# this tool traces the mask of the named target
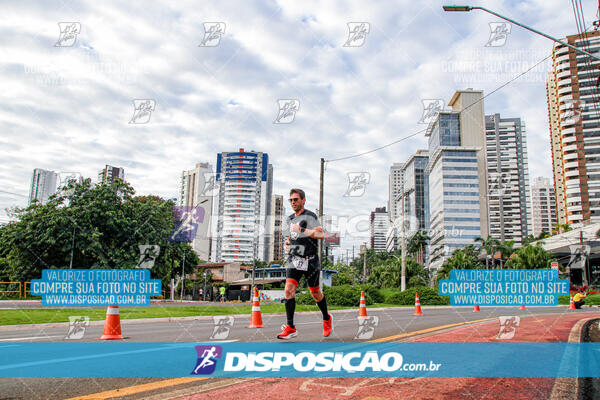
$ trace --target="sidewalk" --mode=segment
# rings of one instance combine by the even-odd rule
[[[552,378],[262,378],[249,380],[223,388],[181,397],[176,400],[197,400],[207,398],[248,399],[293,399],[304,400],[310,397],[325,399],[356,399],[373,400],[396,399],[426,399],[430,400],[447,399],[508,399],[513,400],[550,399],[556,379]],[[580,320],[593,317],[600,317],[600,313],[583,311],[557,315],[539,316],[522,316],[513,338],[509,340],[496,339],[500,328],[499,320],[466,326],[407,340],[413,342],[567,342],[574,326]],[[517,360],[514,368],[519,368]],[[464,355],[468,357],[477,355]]]

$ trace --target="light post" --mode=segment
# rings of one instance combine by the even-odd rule
[[[207,276],[206,269],[203,274],[204,276],[204,284],[203,297],[203,301],[206,301],[206,282]]]
[[[522,27],[523,28],[545,37],[577,51],[578,52],[584,54],[597,60],[600,60],[600,58],[586,51],[569,44],[553,37],[528,26],[511,19],[495,12],[490,10],[483,7],[475,6],[458,6],[454,5],[452,6],[444,5],[443,10],[447,12],[469,12],[476,9],[484,11],[493,15]]]

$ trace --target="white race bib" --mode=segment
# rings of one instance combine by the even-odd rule
[[[303,271],[307,271],[308,267],[308,259],[300,257],[294,256],[292,258],[292,262],[294,266],[295,269]]]

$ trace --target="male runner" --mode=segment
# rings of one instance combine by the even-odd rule
[[[286,265],[285,303],[287,322],[281,333],[277,335],[277,339],[288,339],[298,336],[293,322],[295,307],[295,292],[301,277],[305,276],[312,296],[321,310],[323,317],[323,336],[328,337],[332,331],[332,318],[327,309],[326,300],[320,289],[319,282],[321,267],[318,258],[318,240],[324,239],[324,232],[319,223],[317,215],[305,209],[304,205],[306,201],[304,191],[300,189],[291,189],[289,200],[294,213],[287,217],[282,234],[287,237],[284,245],[284,249],[287,256]]]

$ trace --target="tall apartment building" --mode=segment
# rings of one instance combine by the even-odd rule
[[[388,231],[390,224],[388,212],[386,211],[386,207],[375,208],[375,211],[370,213],[370,248],[376,251],[386,251],[386,235]]]
[[[485,115],[488,184],[489,190],[488,198],[489,206],[489,235],[494,238],[503,242],[513,240],[517,246],[522,245],[522,240],[532,233],[531,218],[530,193],[525,125],[520,118],[501,118],[500,114]]]
[[[547,85],[547,93],[557,217],[557,223],[579,224],[585,221],[600,222],[600,128],[600,90],[597,85],[600,74],[599,62],[577,52],[559,43],[555,43],[553,50],[553,69],[549,74]],[[600,30],[580,35],[567,36],[565,40],[569,44],[595,54],[600,48]]]
[[[124,174],[124,170],[123,168],[106,165],[104,169],[100,170],[98,174],[98,184],[107,184],[109,185],[113,183],[116,178],[118,178],[124,181],[125,179]]]
[[[402,177],[403,163],[393,163],[390,169],[388,180],[388,203],[387,208],[389,211],[389,218],[392,223],[398,218],[400,210],[399,205],[397,202],[397,196],[401,193],[402,189]]]
[[[268,154],[254,151],[247,152],[242,149],[236,152],[222,152],[217,155],[216,172],[216,177],[219,187],[218,201],[216,208],[219,219],[216,229],[216,240],[213,241],[215,261],[220,262],[237,261],[251,263],[255,258],[264,261],[268,260],[270,252],[267,232],[269,228],[268,224],[271,205],[273,174],[272,165],[268,163]]]
[[[452,111],[441,111],[429,125],[426,134],[429,139],[429,161],[425,172],[429,175],[430,238],[429,249],[429,268],[438,269],[453,251],[472,243],[478,236],[487,237],[489,231],[488,222],[487,183],[487,164],[485,148],[485,123],[483,105],[483,92],[471,89],[456,91],[449,103]]]
[[[214,174],[212,167],[210,163],[197,163],[194,169],[181,172],[179,207],[184,207],[185,217],[187,217],[191,223],[196,225],[196,233],[191,243],[193,249],[201,260],[208,261],[211,259],[211,223],[213,212],[213,200],[217,193]]]
[[[557,222],[556,215],[556,201],[554,193],[554,187],[548,178],[538,177],[533,180],[531,188],[532,218],[532,234],[537,238],[543,231],[550,234],[555,227]]]
[[[35,201],[40,204],[44,204],[48,201],[48,197],[56,192],[58,175],[57,172],[36,168],[33,172],[30,188],[29,201],[29,206]]]
[[[285,216],[284,211],[284,197],[281,195],[272,195],[271,202],[271,208],[269,225],[270,227],[269,235],[270,243],[270,251],[269,262],[277,260],[283,260],[284,256],[283,239],[282,227]]]

